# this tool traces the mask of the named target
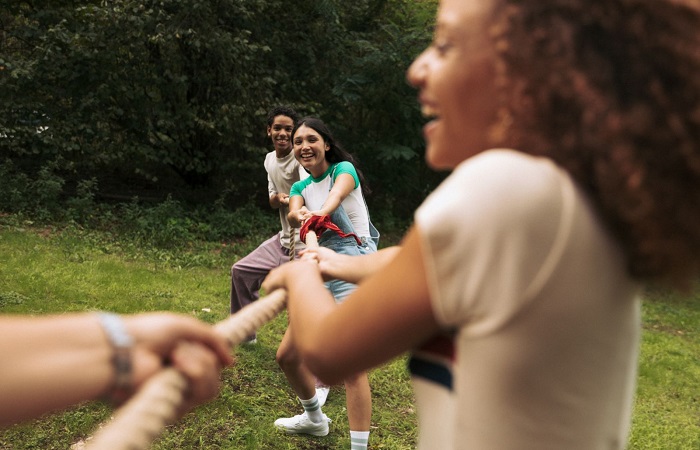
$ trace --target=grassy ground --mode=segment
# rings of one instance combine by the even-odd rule
[[[23,228],[0,223],[0,314],[42,314],[104,309],[123,313],[156,310],[169,310],[193,315],[211,323],[224,319],[228,314],[229,270],[231,263],[244,254],[256,243],[212,244],[182,252],[151,251],[111,238],[76,229],[58,232],[51,229]],[[168,427],[153,449],[349,449],[347,421],[342,387],[333,387],[324,411],[333,419],[330,435],[322,438],[288,437],[276,431],[272,425],[275,418],[300,413],[299,406],[274,360],[275,351],[287,319],[283,314],[265,326],[258,334],[258,344],[236,348],[237,364],[224,372],[222,392],[216,400],[195,410],[175,425]],[[644,308],[644,325],[639,384],[629,449],[700,449],[700,294],[680,298],[657,289],[648,292]],[[403,358],[371,372],[374,405],[372,422],[371,449],[409,449],[415,445],[415,413]],[[68,449],[72,443],[91,434],[96,427],[109,418],[111,411],[106,406],[94,403],[84,405],[0,432],[0,449]]]
[[[683,297],[659,290],[648,290],[643,309],[643,321],[644,327],[640,358],[637,397],[635,404],[632,432],[629,449],[700,449],[700,292],[696,291],[693,295]]]

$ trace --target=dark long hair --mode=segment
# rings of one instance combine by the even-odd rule
[[[362,191],[365,196],[372,192],[370,189],[356,159],[352,154],[345,150],[341,144],[334,138],[332,133],[326,124],[320,119],[313,117],[305,117],[296,122],[292,132],[292,140],[299,127],[303,125],[315,130],[323,139],[325,143],[329,145],[329,149],[326,153],[326,159],[332,164],[343,161],[347,161],[353,164],[359,178]]]

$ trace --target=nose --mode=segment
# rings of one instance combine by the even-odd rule
[[[428,68],[427,60],[426,55],[428,50],[426,49],[417,57],[409,67],[407,71],[406,76],[407,81],[411,86],[416,87],[420,87],[424,83]]]
[[[299,150],[300,151],[308,148],[308,141],[304,139],[294,143],[294,148]]]

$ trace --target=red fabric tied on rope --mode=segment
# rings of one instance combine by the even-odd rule
[[[306,236],[309,231],[314,231],[319,237],[326,230],[330,230],[342,237],[346,237],[353,236],[360,246],[362,243],[359,237],[354,233],[344,233],[338,226],[333,223],[328,215],[320,216],[316,216],[314,215],[305,221],[300,230],[300,239],[304,242],[306,242]]]

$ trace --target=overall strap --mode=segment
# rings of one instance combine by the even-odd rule
[[[368,226],[370,234],[370,239],[378,246],[380,234],[377,228],[373,225],[368,207],[363,193],[360,190],[361,195],[367,214],[368,222]],[[334,163],[330,176],[330,182],[329,193],[332,188],[334,184],[334,176],[336,168],[339,163]],[[339,204],[339,208],[342,208],[342,201],[340,206]]]

